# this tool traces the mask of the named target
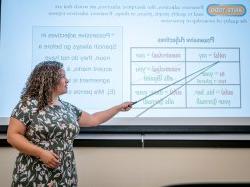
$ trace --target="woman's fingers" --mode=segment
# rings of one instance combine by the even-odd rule
[[[49,166],[47,167],[54,168],[58,167],[60,163],[59,158],[60,157],[51,150],[50,152],[51,154],[51,158],[47,161],[49,162],[45,164]]]
[[[121,111],[129,111],[132,107],[133,102],[126,102],[121,105],[122,106]]]
[[[60,157],[51,150],[50,152],[51,152],[56,159],[60,159],[58,158]]]
[[[58,166],[59,165],[51,164],[46,164],[46,167],[53,168],[57,168]]]
[[[59,165],[60,164],[56,161],[51,161],[47,163],[46,166],[52,168],[57,168]]]

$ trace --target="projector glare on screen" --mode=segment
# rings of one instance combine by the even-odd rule
[[[126,125],[145,124],[155,125],[159,124],[168,125],[170,118],[175,119],[170,124],[185,124],[186,118],[193,118],[192,124],[210,124],[214,123],[223,124],[232,123],[239,124],[237,120],[248,119],[245,123],[249,125],[250,109],[250,90],[249,85],[250,75],[250,39],[249,35],[250,29],[249,1],[210,1],[206,0],[194,1],[179,0],[175,1],[165,1],[161,0],[147,1],[136,0],[132,1],[96,1],[66,0],[62,1],[40,0],[32,2],[27,0],[1,0],[1,29],[0,100],[0,124],[4,126],[12,110],[19,100],[21,92],[31,71],[39,62],[50,60],[62,62],[69,80],[68,93],[60,97],[65,100],[90,113],[103,110],[126,101],[137,102],[129,112],[119,113],[113,121],[120,119],[117,123]],[[218,123],[218,118],[226,119]]]

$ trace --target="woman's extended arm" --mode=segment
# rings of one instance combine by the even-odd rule
[[[132,107],[132,102],[125,102],[121,104],[113,107],[104,111],[93,113],[95,114],[89,114],[86,112],[82,112],[82,113],[78,122],[81,127],[87,127],[96,126],[105,122],[110,119],[118,113],[118,112],[123,111],[127,111],[131,109]]]
[[[34,156],[39,158],[49,167],[53,168],[57,167],[59,163],[59,159],[57,155],[51,151],[46,150],[36,145],[35,145],[29,141],[28,140],[24,135],[26,131],[26,127],[23,123],[18,120],[14,118],[10,118],[10,120],[7,133],[7,140],[9,144],[10,144],[14,147],[21,152],[31,156]]]

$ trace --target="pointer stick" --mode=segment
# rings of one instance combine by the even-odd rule
[[[206,70],[212,67],[218,63],[220,62],[218,61],[205,67],[197,71],[193,72],[193,73],[188,75],[183,78],[180,79],[175,82],[160,89],[142,98],[137,101],[133,102],[132,105],[134,105],[139,102],[159,92],[173,85],[174,85],[179,82],[201,71],[202,71],[202,73],[206,71],[208,71]]]
[[[143,114],[150,109],[163,100],[174,93],[175,92],[184,86],[189,82],[190,82],[203,73],[218,63],[219,61],[215,63],[213,63],[213,64],[201,69],[199,74],[192,78],[188,81],[184,83],[184,84],[177,88],[169,94],[166,96],[162,98],[155,103],[149,107],[147,108],[136,116],[137,117],[141,116]],[[190,75],[189,74],[186,78],[190,76],[192,75]],[[196,73],[199,72],[198,70]],[[201,71],[202,69],[204,71]],[[145,96],[144,100],[146,98]],[[193,75],[194,73],[191,74]]]

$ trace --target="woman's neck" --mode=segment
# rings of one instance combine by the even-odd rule
[[[52,100],[51,105],[58,105],[59,103],[59,97],[57,96],[52,96]]]

